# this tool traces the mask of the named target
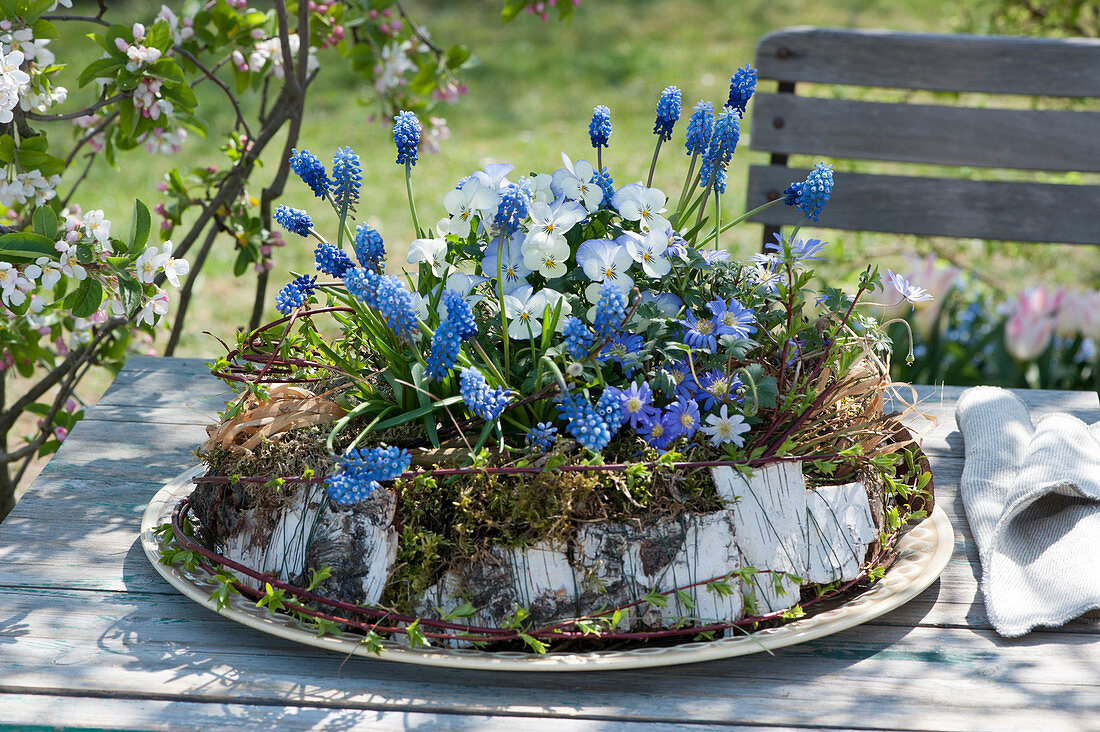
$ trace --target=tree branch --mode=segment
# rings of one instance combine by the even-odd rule
[[[50,21],[78,21],[89,22],[109,27],[112,24],[104,20],[99,16],[90,16],[66,14],[48,14],[40,16],[42,19]]]
[[[102,98],[97,102],[87,107],[80,111],[69,113],[56,115],[40,114],[27,111],[23,113],[27,118],[37,121],[56,121],[71,120],[88,115],[107,105],[117,102],[131,95],[131,93],[125,92],[121,92],[108,98]]]
[[[188,309],[195,280],[195,277],[189,277],[181,290],[175,318],[165,350],[165,356],[172,356],[179,341],[183,323]],[[203,266],[221,227],[220,221],[215,216],[215,221],[210,227],[206,238],[196,257],[193,269],[198,272]]]
[[[221,89],[229,100],[235,112],[237,120],[237,125],[243,128],[246,135],[251,139],[251,132],[248,124],[244,117],[238,101],[227,85],[220,79],[209,69],[202,64],[195,56],[177,44],[173,48],[177,53],[183,56],[203,72],[205,76]]]
[[[69,166],[79,150],[94,137],[105,129],[113,120],[119,116],[119,112],[116,110],[107,116],[94,128],[87,134],[77,142],[73,149],[67,157],[65,161],[65,168]]]
[[[289,29],[286,3],[280,0],[274,3],[274,8],[277,20],[278,32],[280,40],[280,48],[282,56],[284,69],[284,89],[289,91],[293,95],[299,95],[301,91],[296,74],[294,72],[294,63],[289,46]],[[305,45],[308,45],[308,38],[305,38]]]

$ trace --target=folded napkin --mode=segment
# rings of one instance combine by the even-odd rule
[[[1067,413],[1049,414],[1033,423],[1024,402],[1007,390],[985,386],[966,389],[957,402],[956,419],[965,441],[965,462],[961,480],[962,498],[982,563],[982,585],[989,621],[1003,637],[1017,637],[1040,625],[1057,626],[1100,606],[1100,423],[1089,426]]]

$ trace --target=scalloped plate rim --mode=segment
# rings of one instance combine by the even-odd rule
[[[194,466],[166,483],[153,497],[143,513],[140,538],[144,552],[158,574],[189,599],[239,624],[291,641],[348,655],[446,668],[506,671],[575,671],[650,668],[730,658],[798,644],[852,628],[894,610],[918,595],[941,575],[951,556],[954,543],[953,529],[946,513],[937,503],[931,515],[903,535],[898,544],[899,558],[876,585],[831,610],[781,626],[740,636],[709,641],[696,641],[673,646],[616,651],[554,652],[543,655],[521,652],[494,652],[469,649],[424,648],[414,649],[386,640],[382,655],[370,653],[362,644],[351,639],[318,635],[290,620],[276,620],[250,602],[237,597],[219,611],[210,596],[211,585],[195,581],[176,568],[159,562],[160,545],[152,531],[170,517],[172,509],[189,489],[190,479],[202,472],[203,466]],[[930,552],[920,546],[933,541]]]

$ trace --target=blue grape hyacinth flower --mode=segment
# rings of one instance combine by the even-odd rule
[[[362,178],[361,171],[361,165],[359,157],[350,147],[346,147],[336,152],[333,161],[333,198],[336,205],[342,208],[351,208],[358,201]]]
[[[653,133],[658,135],[662,141],[671,140],[672,131],[681,114],[681,92],[676,86],[670,86],[664,89],[658,101],[654,128]]]
[[[301,275],[281,289],[275,298],[276,309],[284,315],[289,314],[292,310],[305,304],[315,291],[316,277],[311,277],[307,275]]]
[[[695,105],[694,110],[688,121],[686,137],[686,153],[690,155],[705,153],[709,145],[715,121],[713,106],[710,102],[700,101]]]
[[[292,156],[289,160],[292,169],[310,188],[316,197],[325,198],[331,186],[324,164],[308,150],[302,150],[292,149]]]
[[[312,221],[308,213],[302,210],[283,205],[281,205],[276,208],[274,215],[275,220],[289,232],[298,234],[303,237],[308,237],[313,227]]]
[[[597,149],[609,146],[609,139],[612,132],[612,126],[609,108],[603,105],[599,105],[594,108],[590,124],[588,130],[592,147]]]
[[[418,160],[418,152],[421,138],[422,126],[416,115],[410,111],[402,111],[394,118],[393,137],[397,150],[396,164],[407,164],[415,166]]]
[[[784,192],[786,205],[795,206],[814,222],[819,221],[819,215],[830,198],[834,183],[832,165],[828,165],[818,162],[804,181],[792,183]]]
[[[730,92],[726,106],[737,110],[740,116],[744,116],[748,102],[755,91],[757,82],[757,71],[747,64],[746,66],[738,69],[731,78],[730,85]]]

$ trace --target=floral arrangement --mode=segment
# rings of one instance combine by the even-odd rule
[[[728,98],[717,112],[709,101],[694,105],[680,150],[687,169],[676,199],[654,185],[657,166],[682,114],[679,88],[664,88],[655,108],[653,161],[645,178],[615,184],[610,110],[595,106],[588,132],[596,163],[563,157],[554,171],[518,174],[512,165],[492,164],[460,180],[444,197],[435,226],[424,228],[411,185],[423,127],[411,111],[395,116],[396,164],[403,166],[415,238],[408,247],[409,273],[387,274],[383,236],[365,223],[353,226],[362,178],[361,160],[349,147],[336,152],[330,169],[308,150],[294,151],[290,167],[340,219],[332,239],[315,230],[309,212],[280,205],[274,217],[290,233],[315,241],[316,275],[298,274],[275,298],[282,318],[250,334],[212,369],[240,391],[203,453],[215,473],[225,476],[258,475],[250,491],[283,491],[287,480],[322,484],[334,506],[364,506],[383,492],[396,491],[401,547],[383,601],[404,612],[448,564],[476,555],[494,541],[518,546],[568,534],[584,521],[640,519],[721,508],[706,468],[725,465],[745,474],[775,461],[799,461],[812,485],[872,476],[890,497],[882,542],[920,510],[909,498],[903,444],[882,411],[889,345],[881,324],[865,312],[870,292],[890,290],[890,302],[922,302],[929,295],[892,271],[885,282],[868,266],[854,294],[816,286],[812,264],[822,260],[825,243],[789,232],[741,263],[722,247],[723,234],[761,209],[730,217],[723,211],[728,171],[757,73],[746,65],[732,76]],[[833,191],[832,167],[820,163],[767,206],[790,205],[815,221]]]

